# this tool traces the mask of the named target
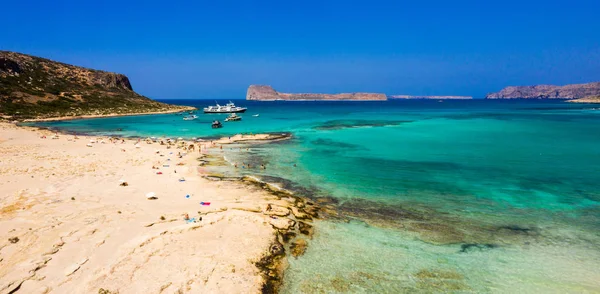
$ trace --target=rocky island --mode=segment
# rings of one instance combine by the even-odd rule
[[[387,96],[385,94],[377,93],[351,93],[329,94],[305,93],[281,93],[274,90],[271,86],[265,85],[250,85],[247,91],[246,100],[265,101],[285,100],[288,101],[383,101],[387,100]]]
[[[525,98],[548,99],[576,99],[591,96],[596,96],[600,95],[600,82],[591,82],[593,83],[579,84],[573,84],[561,86],[549,85],[519,86],[510,86],[503,89],[499,92],[487,94],[485,99],[504,99]]]
[[[47,59],[9,51],[0,51],[0,116],[9,119],[40,119],[62,117],[70,118],[85,116],[95,116],[118,115],[182,111],[193,108],[171,105],[158,102],[134,92],[128,77],[122,74],[108,72],[80,67],[53,61]]]
[[[394,99],[436,99],[440,100],[447,99],[473,99],[473,97],[471,96],[422,96],[402,95],[391,95],[387,98]]]

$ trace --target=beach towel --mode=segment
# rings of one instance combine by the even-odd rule
[[[201,205],[206,206],[208,206],[212,203],[208,202],[200,202]]]

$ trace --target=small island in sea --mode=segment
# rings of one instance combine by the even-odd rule
[[[247,91],[246,100],[267,101],[275,101],[279,100],[294,101],[383,101],[387,100],[387,95],[380,93],[351,93],[329,94],[307,93],[283,93],[275,91],[271,86],[265,85],[250,85]]]
[[[490,93],[486,95],[485,99],[577,99],[592,96],[600,96],[600,82],[593,82],[591,83],[563,85],[565,86],[545,85],[521,86],[509,86],[496,93]]]
[[[40,119],[70,117],[145,114],[152,113],[175,112],[195,109],[191,107],[171,105],[153,100],[137,93],[133,89],[128,77],[122,74],[114,73],[80,67],[25,54],[7,51],[0,51],[0,114],[6,118],[19,119]]]

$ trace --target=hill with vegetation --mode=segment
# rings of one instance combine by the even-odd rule
[[[39,119],[57,117],[65,117],[115,115],[177,111],[190,109],[188,107],[177,106],[158,102],[134,92],[129,80],[125,75],[80,67],[19,53],[6,51],[0,51],[0,113],[4,118],[17,119]]]

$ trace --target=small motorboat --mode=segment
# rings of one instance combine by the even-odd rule
[[[240,121],[242,118],[234,113],[232,113],[232,114],[228,116],[225,120],[226,122],[233,121]]]
[[[222,126],[221,122],[217,120],[218,121],[213,121],[211,125],[213,129],[214,128],[222,128]]]
[[[259,114],[254,114],[253,117],[259,117]]]
[[[193,120],[198,118],[198,116],[196,115],[188,115],[190,116],[186,116],[182,119],[185,120]]]

